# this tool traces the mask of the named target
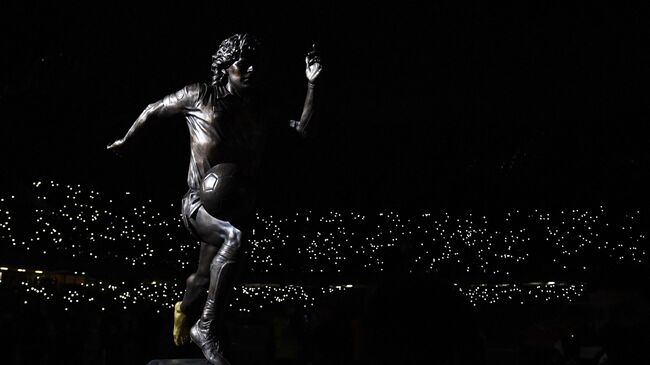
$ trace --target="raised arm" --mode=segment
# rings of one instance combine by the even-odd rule
[[[312,52],[311,50],[305,59],[306,67],[306,71],[305,71],[308,82],[308,87],[301,117],[299,121],[291,121],[291,126],[295,128],[301,136],[305,136],[307,127],[312,118],[315,88],[316,81],[322,69],[322,65],[315,45],[313,45]]]
[[[132,136],[138,132],[146,122],[154,117],[164,117],[171,116],[183,112],[192,101],[198,92],[198,85],[192,85],[184,88],[175,93],[169,95],[162,99],[147,106],[129,129],[124,137],[107,146],[107,150],[119,151]]]

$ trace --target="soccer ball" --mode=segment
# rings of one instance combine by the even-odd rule
[[[202,182],[199,194],[200,199],[206,211],[215,218],[222,220],[231,221],[242,217],[246,214],[250,213],[252,209],[252,193],[248,179],[243,178],[240,173],[237,165],[233,163],[222,163],[214,166],[207,172]]]

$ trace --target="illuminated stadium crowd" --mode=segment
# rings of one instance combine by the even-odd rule
[[[246,269],[249,280],[236,288],[233,306],[240,311],[251,311],[273,302],[292,300],[309,307],[319,298],[344,290],[362,290],[366,279],[392,271],[405,275],[430,275],[453,279],[453,286],[473,304],[573,301],[585,291],[585,283],[593,273],[612,267],[645,267],[647,258],[642,211],[609,211],[604,205],[592,209],[505,211],[501,214],[455,213],[436,211],[406,214],[387,211],[372,213],[304,211],[281,215],[257,214],[253,237],[247,249]],[[180,219],[180,203],[160,203],[125,192],[116,197],[76,185],[35,181],[32,198],[10,195],[0,198],[0,237],[7,262],[0,262],[7,283],[8,274],[33,271],[32,276],[17,277],[13,281],[22,291],[26,303],[32,300],[60,300],[72,306],[82,302],[99,308],[131,306],[146,303],[159,309],[170,308],[182,294],[184,277],[194,269],[199,246],[186,231]],[[79,277],[74,286],[54,289],[49,273],[64,270]]]

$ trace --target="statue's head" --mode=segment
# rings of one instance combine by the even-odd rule
[[[238,61],[243,59],[252,64],[257,63],[260,43],[258,38],[248,33],[236,34],[222,41],[217,52],[212,57],[212,70],[213,74],[212,81],[212,85],[225,85],[228,81],[228,68]]]

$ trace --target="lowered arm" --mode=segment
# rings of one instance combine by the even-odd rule
[[[126,142],[131,139],[133,135],[138,133],[146,122],[152,119],[150,117],[163,117],[172,116],[185,110],[186,104],[191,103],[193,95],[198,92],[197,87],[191,86],[187,86],[179,91],[169,95],[162,99],[147,106],[142,112],[127,132],[123,138],[117,140],[107,147],[108,150],[114,150],[116,151],[123,147]]]

